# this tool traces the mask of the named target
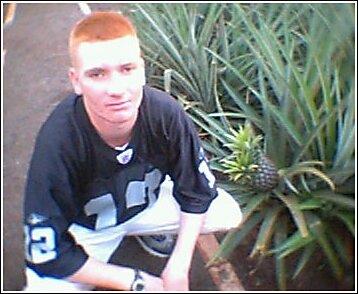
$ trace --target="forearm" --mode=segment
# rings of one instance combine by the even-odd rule
[[[169,291],[178,290],[185,291],[189,291],[189,272],[192,259],[195,248],[196,241],[199,235],[206,214],[192,214],[181,212],[180,219],[180,226],[176,244],[172,253],[161,276],[163,277],[164,290]]]
[[[173,262],[180,264],[183,269],[187,269],[189,270],[193,254],[195,249],[195,245],[201,229],[206,214],[193,214],[189,213],[181,212],[180,217],[180,226],[179,230],[176,244],[168,263]]]
[[[100,287],[111,289],[124,290],[129,290],[132,282],[134,278],[134,272],[131,268],[114,265],[101,262],[90,257],[86,262],[78,271],[68,278],[69,281],[74,282],[90,284],[95,286]]]

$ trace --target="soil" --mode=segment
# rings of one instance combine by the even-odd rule
[[[19,3],[17,6],[14,21],[4,28],[3,46],[6,51],[3,72],[3,133],[3,182],[2,209],[3,213],[2,232],[3,249],[2,288],[7,291],[21,290],[25,284],[23,244],[22,214],[23,192],[26,174],[36,134],[44,120],[56,105],[71,89],[66,70],[68,65],[66,43],[70,28],[82,15],[76,3],[36,4]],[[248,258],[255,236],[254,232],[229,257],[247,291],[276,290],[274,261],[268,257],[262,261]],[[292,290],[351,290],[355,287],[348,278],[339,283],[334,280],[322,256],[315,256],[310,266],[294,281],[289,280],[287,289]],[[113,261],[143,266],[153,273],[159,273],[165,264],[165,260],[152,257],[143,252],[132,238],[126,238],[118,251],[113,257]],[[196,252],[191,273],[191,289],[195,290],[216,291],[200,257]],[[355,275],[353,268],[355,263],[352,261],[351,277]],[[100,4],[90,4],[93,10]],[[108,9],[111,4],[107,4]]]
[[[350,263],[345,267],[346,276],[340,281],[336,280],[332,273],[326,258],[321,251],[316,250],[314,255],[301,273],[294,279],[289,278],[292,276],[299,257],[298,253],[288,257],[286,262],[287,278],[287,285],[286,290],[293,291],[353,291],[355,288],[355,271],[354,240],[346,231],[342,230],[342,233],[345,237],[346,244],[350,249],[351,254],[350,259]],[[236,270],[239,277],[246,290],[255,291],[271,291],[278,290],[275,273],[275,261],[273,257],[267,257],[263,258],[257,257],[251,258],[250,254],[255,241],[258,230],[253,230],[242,244],[237,247],[228,259],[232,264]]]

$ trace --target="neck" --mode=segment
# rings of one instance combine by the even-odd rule
[[[135,116],[129,120],[121,122],[112,122],[94,114],[87,112],[89,116],[91,122],[101,137],[109,146],[114,147],[122,146],[130,141],[135,123],[137,119],[138,111]]]

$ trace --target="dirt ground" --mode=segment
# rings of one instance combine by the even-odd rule
[[[354,270],[355,266],[354,245],[354,240],[347,233],[346,238],[347,245],[352,249],[351,264],[345,268],[347,274],[341,281],[337,281],[333,275],[325,257],[322,253],[315,253],[304,269],[295,279],[291,279],[293,273],[298,260],[299,255],[293,255],[288,257],[286,262],[287,280],[286,287],[287,291],[331,291],[335,292],[344,291],[354,291],[356,288],[356,274]],[[231,255],[229,259],[239,275],[245,289],[252,291],[271,291],[278,290],[276,282],[275,271],[275,262],[273,258],[269,257],[262,259],[256,257],[251,259],[249,256],[256,240],[256,235],[259,230],[254,230],[235,250]]]
[[[55,106],[71,91],[71,86],[67,78],[68,61],[67,56],[67,37],[71,27],[83,14],[76,3],[46,4],[29,4],[21,3],[17,5],[14,21],[3,29],[3,54],[4,58],[3,77],[3,198],[2,204],[3,217],[2,239],[3,243],[2,262],[2,289],[8,291],[21,290],[26,282],[23,272],[24,261],[23,246],[22,211],[23,192],[29,160],[33,149],[35,136],[41,125]],[[260,262],[248,259],[250,247],[250,239],[247,242],[238,248],[230,258],[236,269],[240,279],[247,290],[276,290],[273,261]],[[159,273],[165,264],[165,260],[150,256],[144,252],[132,238],[126,238],[112,260],[124,264],[134,264],[153,273]],[[354,289],[336,283],[325,266],[317,258],[317,263],[306,276],[290,284],[293,290],[349,290]],[[215,291],[216,289],[203,265],[200,255],[196,251],[191,274],[191,290]],[[112,4],[89,4],[93,10],[112,8],[119,9],[121,4]]]

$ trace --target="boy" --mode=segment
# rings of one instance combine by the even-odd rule
[[[96,12],[77,23],[71,32],[69,40],[69,49],[72,66],[68,72],[75,93],[59,104],[42,127],[38,135],[28,174],[25,196],[25,231],[28,291],[45,290],[55,286],[57,290],[87,290],[97,286],[112,289],[129,290],[166,291],[189,290],[188,275],[196,241],[200,232],[227,230],[238,225],[241,220],[240,208],[230,195],[215,186],[215,179],[209,169],[194,126],[178,103],[168,94],[145,85],[144,63],[135,29],[129,20],[116,12]],[[141,243],[158,255],[170,256],[160,278],[140,270],[107,263],[125,235],[138,235]],[[175,241],[165,232],[178,234]]]

